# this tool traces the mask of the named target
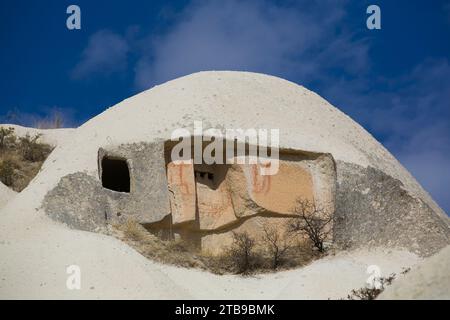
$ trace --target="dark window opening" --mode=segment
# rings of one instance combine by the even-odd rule
[[[104,157],[101,164],[102,170],[102,183],[103,187],[114,191],[130,193],[130,177],[128,165],[125,159],[121,159]]]
[[[202,178],[200,179],[204,180],[214,181],[214,174],[209,172],[195,171],[195,176],[198,178]]]
[[[216,188],[215,177],[214,173],[211,172],[195,170],[194,173],[196,182],[204,185],[210,188],[215,190]]]

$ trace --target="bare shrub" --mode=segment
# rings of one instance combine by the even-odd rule
[[[0,127],[0,149],[4,149],[11,146],[11,145],[15,143],[15,140],[16,138],[14,134],[14,128],[10,127],[8,128],[4,127]]]
[[[151,232],[148,226],[142,225],[133,220],[128,220],[123,223],[113,225],[113,234],[134,248],[144,256],[153,260],[178,266],[207,270],[216,274],[238,274],[247,275],[253,273],[271,272],[276,269],[287,268],[293,268],[305,265],[311,262],[315,257],[314,253],[309,245],[305,245],[305,241],[298,242],[292,241],[293,245],[279,233],[277,229],[266,226],[266,232],[260,233],[266,240],[261,242],[267,246],[257,246],[256,241],[247,233],[233,232],[233,244],[226,251],[216,254],[206,251],[202,251],[200,247],[188,240],[177,237],[171,237],[164,240]],[[290,234],[285,234],[294,240],[299,239]]]
[[[19,138],[19,146],[21,154],[24,159],[25,160],[33,162],[41,161],[45,160],[48,155],[51,151],[51,147],[45,144],[38,143],[38,140],[41,136],[41,134],[38,134],[32,137],[28,134],[25,136]]]
[[[325,252],[324,242],[328,237],[332,230],[331,225],[333,221],[333,214],[318,206],[313,202],[303,199],[298,200],[294,211],[295,217],[289,220],[288,227],[289,232],[294,233],[305,233],[311,241],[314,247],[321,253]]]
[[[12,187],[14,183],[15,177],[15,169],[17,168],[17,164],[10,158],[5,158],[0,164],[0,181],[7,186]]]
[[[248,273],[256,267],[254,263],[255,253],[254,254],[255,241],[250,237],[248,233],[244,232],[239,233],[237,232],[233,232],[233,244],[229,250],[229,254],[231,261],[235,268],[237,273]]]
[[[36,175],[39,171],[43,163],[52,150],[52,147],[46,144],[38,143],[39,136],[31,137],[28,135],[18,139],[14,133],[14,128],[0,127],[0,180],[6,185],[18,192],[22,191]]]
[[[391,285],[396,275],[392,274],[386,278],[381,277],[379,280],[379,286],[367,287],[361,288],[356,290],[352,290],[350,294],[347,297],[347,299],[352,300],[373,300],[377,298],[384,290],[386,286]]]
[[[224,254],[216,255],[206,252],[199,251],[198,256],[204,265],[205,269],[215,274],[221,275],[233,273],[238,273],[236,268],[233,260],[229,254]]]
[[[411,269],[410,267],[405,267],[403,268],[402,269],[401,274],[404,275],[408,273]]]
[[[291,239],[288,236],[288,234],[281,234],[281,232],[274,227],[268,224],[263,225],[263,234],[262,239],[271,257],[272,262],[271,265],[272,269],[277,269],[282,261],[283,258],[287,255],[288,251],[291,247],[292,243]]]

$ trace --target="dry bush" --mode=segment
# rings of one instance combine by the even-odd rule
[[[255,251],[255,240],[249,236],[249,234],[245,232],[233,232],[233,242],[232,246],[228,249],[228,255],[231,260],[230,261],[236,273],[243,274],[249,273],[254,270],[258,267],[257,262],[257,255]]]
[[[279,230],[272,226],[265,224],[263,227],[263,234],[262,239],[265,246],[270,255],[272,261],[271,265],[272,269],[277,269],[282,261],[286,256],[288,252],[292,245],[292,234],[282,234]]]
[[[267,227],[265,236],[268,242],[262,241],[262,246],[257,246],[256,241],[246,233],[233,233],[233,242],[229,249],[218,255],[202,252],[200,248],[193,245],[189,242],[181,239],[163,240],[146,228],[130,218],[125,223],[113,225],[114,229],[119,232],[113,235],[122,240],[149,259],[163,263],[184,267],[202,269],[217,274],[240,274],[247,275],[253,273],[273,272],[276,264],[276,269],[288,269],[306,265],[318,256],[311,249],[309,242],[301,241],[296,242],[296,237],[289,240],[277,235],[277,230]]]
[[[289,232],[294,233],[301,233],[306,234],[311,241],[314,247],[321,253],[325,252],[324,242],[328,237],[332,230],[331,225],[333,221],[333,214],[315,204],[315,203],[308,200],[299,199],[294,210],[295,217],[289,220],[288,227]]]
[[[140,253],[147,258],[163,263],[186,267],[207,269],[202,260],[187,247],[186,244],[179,240],[175,240],[165,241],[152,234],[144,227],[133,219],[128,219],[125,223],[112,225],[115,230],[119,231],[119,234],[114,235],[128,244]]]
[[[10,127],[8,128],[4,127],[0,127],[0,149],[5,149],[15,144],[16,138],[14,134],[14,128]]]
[[[380,285],[378,288],[374,286],[375,287],[367,287],[361,288],[357,290],[353,290],[350,292],[352,293],[347,296],[347,299],[352,300],[373,300],[377,298],[384,290],[386,286],[391,285],[396,275],[392,274],[386,278],[381,277],[379,280]]]
[[[138,241],[143,239],[146,235],[146,232],[144,228],[134,220],[130,218],[126,220],[126,221],[121,228],[125,236],[126,237],[134,241]]]
[[[199,259],[201,260],[205,270],[209,271],[215,274],[221,275],[228,274],[234,274],[238,273],[235,267],[234,261],[229,254],[213,255],[199,251],[198,254]]]
[[[12,187],[14,183],[15,177],[15,169],[17,169],[17,166],[15,162],[10,158],[6,158],[1,161],[0,166],[0,181],[7,186]]]
[[[244,233],[236,233],[238,239],[234,241],[231,247],[221,255],[210,255],[200,252],[198,253],[207,269],[216,274],[241,274],[245,275],[261,273],[269,273],[278,270],[284,270],[296,268],[307,265],[319,256],[312,249],[309,241],[302,241],[286,233],[287,238],[283,238],[281,231],[276,241],[273,233],[267,228],[269,236],[273,242],[270,244],[263,240],[265,234],[261,234],[260,242],[254,241],[252,246],[253,239]],[[276,251],[276,246],[278,246],[278,254]]]
[[[307,265],[320,256],[311,249],[310,241],[303,241],[295,237],[291,234],[283,234],[279,231],[277,238],[275,229],[266,228],[269,239],[264,240],[266,236],[263,232],[259,238],[261,241],[252,243],[253,239],[245,233],[236,233],[236,237],[232,245],[224,254],[213,256],[202,256],[204,263],[208,270],[217,274],[241,274],[246,275],[260,273],[270,273],[276,270],[286,270],[296,268]]]
[[[36,175],[39,171],[44,161],[52,150],[51,146],[37,142],[39,136],[31,137],[28,135],[18,139],[14,134],[14,129],[10,128],[0,127],[0,142],[2,146],[0,149],[0,180],[14,190],[18,192],[22,191]]]
[[[12,186],[11,186],[14,191],[20,192],[27,187],[30,182],[39,172],[42,165],[43,161],[35,162],[24,161],[20,156],[14,156],[12,157],[17,169],[15,171],[14,180]]]
[[[19,146],[21,154],[24,160],[33,162],[44,161],[52,149],[49,145],[39,143],[38,140],[41,136],[41,134],[38,134],[32,137],[28,134],[25,136],[19,138]]]
[[[411,269],[410,267],[404,267],[400,273],[403,275],[407,274]]]

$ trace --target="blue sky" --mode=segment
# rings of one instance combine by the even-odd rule
[[[450,72],[450,1],[405,1],[288,1],[99,1],[42,1],[2,0],[0,4],[0,122],[16,122],[28,126],[56,110],[64,114],[67,126],[76,126],[127,97],[170,79],[201,70],[242,70],[269,73],[298,83],[318,93],[360,123],[392,152],[415,176],[446,211],[450,212]],[[366,29],[366,7],[375,3],[381,7],[382,30]],[[80,5],[82,29],[69,31],[66,27],[66,8],[71,4]]]

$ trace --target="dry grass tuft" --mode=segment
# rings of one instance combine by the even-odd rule
[[[132,247],[140,253],[149,259],[163,263],[185,267],[206,269],[206,267],[199,257],[197,257],[181,240],[164,241],[149,232],[141,225],[132,219],[128,219],[125,223],[113,225],[113,234],[120,239]]]
[[[123,232],[125,237],[135,241],[143,240],[146,236],[146,232],[144,228],[139,224],[133,220],[132,219],[128,219],[123,225],[121,229]]]
[[[52,151],[52,147],[46,144],[43,144],[38,141],[40,136],[38,135],[32,137],[28,135],[18,138],[15,136],[13,128],[0,127],[0,181],[14,190],[18,192],[22,191],[37,174],[45,160]]]
[[[392,274],[387,277],[382,277],[378,279],[379,283],[379,286],[365,287],[356,290],[352,290],[351,292],[347,297],[348,300],[374,300],[384,291],[386,287],[392,284],[396,277],[396,274]],[[409,272],[407,271],[402,272],[402,274]]]
[[[200,251],[181,239],[173,240],[162,240],[150,232],[141,225],[132,219],[128,219],[125,223],[113,225],[112,234],[129,245],[148,259],[162,263],[181,267],[202,269],[217,274],[237,274],[248,275],[252,274],[274,272],[272,251],[264,250],[264,242],[261,242],[262,247],[257,248],[252,245],[258,240],[250,239],[249,235],[243,236],[239,234],[234,235],[236,240],[230,248],[221,255],[213,255]],[[301,267],[308,264],[323,255],[311,249],[311,243],[303,241],[299,241],[291,245],[288,251],[285,252],[282,259],[278,261],[277,270],[284,270]]]

